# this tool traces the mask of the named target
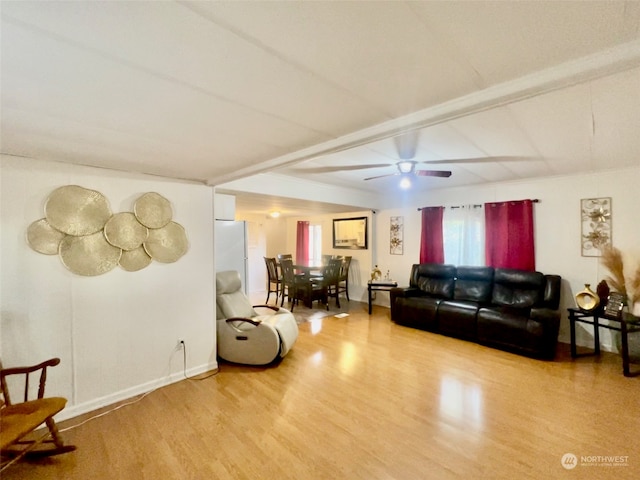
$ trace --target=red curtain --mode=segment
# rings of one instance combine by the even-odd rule
[[[309,221],[298,221],[297,224],[296,251],[296,264],[307,264],[309,260]]]
[[[535,258],[533,220],[533,209],[531,200],[489,203],[485,204],[486,236],[486,243],[485,248],[486,262],[487,266],[535,271]]]
[[[422,219],[421,231],[420,254],[420,263],[444,263],[443,229],[442,224],[444,207],[426,207],[421,209]]]

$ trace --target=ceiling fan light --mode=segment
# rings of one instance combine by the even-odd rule
[[[402,161],[397,163],[397,166],[400,172],[404,174],[409,173],[413,170],[415,162],[411,161]]]
[[[399,185],[401,189],[409,189],[411,186],[411,181],[409,177],[405,176],[404,175],[400,181]]]

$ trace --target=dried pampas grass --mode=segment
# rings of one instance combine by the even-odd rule
[[[625,279],[623,268],[623,261],[621,251],[614,247],[608,247],[602,251],[601,261],[604,267],[609,271],[610,275],[604,278],[613,290],[628,297],[628,305],[632,305],[637,302],[640,302],[640,263],[636,269],[630,276]]]
[[[640,263],[635,272],[631,277],[628,291],[630,292],[630,306],[637,302],[640,302]]]
[[[623,261],[621,251],[614,247],[608,247],[603,250],[601,260],[604,267],[610,272],[610,276],[605,277],[605,279],[612,289],[623,295],[627,295],[625,279],[623,269]]]

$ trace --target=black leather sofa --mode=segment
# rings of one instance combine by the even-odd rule
[[[559,309],[561,285],[561,276],[535,272],[487,267],[459,266],[436,264],[415,264],[412,268],[409,286],[393,288],[390,293],[391,319],[399,324],[459,338],[537,358],[553,359],[555,355],[560,319]]]

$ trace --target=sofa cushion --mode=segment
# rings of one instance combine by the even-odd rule
[[[528,311],[523,309],[507,307],[489,307],[479,309],[477,316],[477,334],[478,340],[482,343],[505,345],[517,345],[522,343],[526,334],[526,325],[528,317]]]
[[[544,297],[544,293],[546,282],[545,276],[539,272],[533,272],[511,269],[506,269],[496,268],[494,275],[494,285],[492,295],[492,302],[494,305],[518,308],[529,309],[540,304]]]
[[[532,318],[525,314],[528,310],[506,307],[480,308],[477,317],[477,341],[483,344],[512,351],[516,351],[543,358],[554,358],[558,331],[557,323],[543,318]]]
[[[454,287],[456,271],[456,267],[451,265],[431,264],[422,264],[414,266],[412,273],[411,286],[415,286],[427,294],[439,298],[453,298]]]
[[[438,306],[441,300],[433,297],[420,296],[422,297],[401,297],[396,299],[395,304],[395,312],[394,321],[402,325],[408,326],[424,330],[437,331],[437,314]]]
[[[487,303],[491,301],[492,290],[493,286],[494,269],[492,267],[470,266],[457,267],[457,277],[455,282],[454,299],[459,300],[483,303]]]
[[[480,305],[477,302],[453,300],[445,300],[441,301],[438,307],[438,331],[443,334],[468,340],[475,341],[477,337],[477,321],[476,316]]]

